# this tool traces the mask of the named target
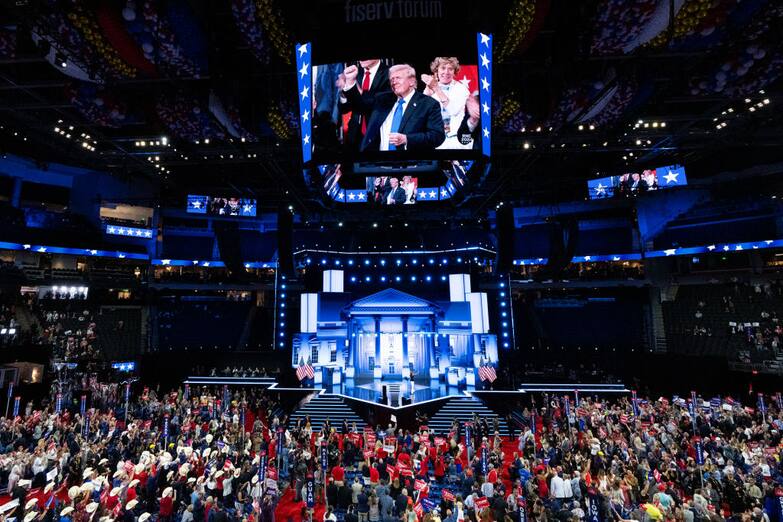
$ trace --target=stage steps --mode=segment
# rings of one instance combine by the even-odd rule
[[[297,421],[309,416],[313,432],[320,431],[323,424],[328,416],[331,426],[339,430],[341,429],[343,420],[347,420],[350,427],[355,422],[358,429],[362,430],[367,423],[348,405],[342,397],[328,394],[313,394],[308,401],[298,408],[289,418],[289,427],[295,426]]]
[[[486,419],[491,431],[494,421],[497,416],[499,423],[499,431],[502,436],[508,436],[510,432],[506,419],[498,415],[492,410],[486,406],[482,400],[473,396],[466,396],[462,397],[453,397],[447,400],[436,414],[432,416],[427,425],[438,434],[446,434],[450,431],[453,419],[458,418],[462,423],[472,421],[475,413],[481,418]]]

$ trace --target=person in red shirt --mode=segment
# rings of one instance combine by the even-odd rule
[[[378,484],[380,479],[379,472],[377,468],[377,464],[373,463],[370,468],[369,473],[370,479],[370,483],[374,485]]]
[[[335,483],[338,487],[342,487],[344,484],[345,471],[343,467],[338,463],[332,469],[331,474],[334,479]]]
[[[160,500],[159,517],[159,522],[170,522],[172,518],[173,512],[174,501],[173,497],[174,493],[173,488],[168,487],[163,491],[163,495]]]
[[[438,483],[442,483],[445,475],[445,465],[442,456],[438,456],[435,461],[434,474],[435,478]]]

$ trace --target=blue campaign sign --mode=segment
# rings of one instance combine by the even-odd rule
[[[315,489],[314,478],[312,474],[308,474],[307,481],[306,489],[307,487],[306,498],[307,508],[313,508],[315,504]]]
[[[695,446],[696,454],[696,458],[697,464],[701,466],[702,465],[704,464],[704,457],[703,446],[701,440],[697,440]]]
[[[421,505],[425,512],[429,512],[433,510],[436,506],[437,505],[435,501],[429,498],[424,498],[420,500]]]

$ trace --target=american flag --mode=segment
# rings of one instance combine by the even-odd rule
[[[482,364],[478,370],[479,377],[482,382],[488,380],[493,383],[497,378],[496,371],[494,367],[489,365]]]
[[[309,360],[306,364],[303,360],[300,360],[299,366],[297,367],[296,372],[297,378],[301,381],[307,378],[312,379],[314,376],[314,370],[312,366],[309,362]]]
[[[627,414],[624,413],[620,415],[620,422],[623,424],[628,424],[629,420],[629,418]]]

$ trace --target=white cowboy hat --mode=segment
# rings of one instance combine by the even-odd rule
[[[126,510],[131,510],[138,504],[138,500],[136,499],[132,499],[125,505]]]
[[[26,502],[25,506],[25,510],[29,510],[31,507],[35,506],[38,501],[38,499],[36,498],[32,498]]]
[[[73,486],[69,488],[68,493],[69,498],[73,500],[74,499],[79,495],[80,491],[81,491],[79,486]]]
[[[132,480],[131,480],[128,486],[129,488],[133,488],[140,483],[139,479],[134,479]]]
[[[74,511],[74,508],[71,506],[67,506],[60,512],[60,516],[66,516]]]
[[[96,502],[91,502],[86,506],[85,511],[88,513],[92,513],[96,511],[99,506],[100,505]]]
[[[24,518],[24,522],[32,522],[32,520],[34,520],[38,513],[34,511],[33,512],[27,513]]]
[[[171,487],[166,487],[163,492],[162,497],[171,496],[173,492],[173,488]]]
[[[139,516],[138,521],[139,522],[146,522],[151,516],[150,514],[146,512]]]

